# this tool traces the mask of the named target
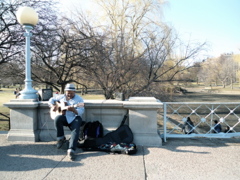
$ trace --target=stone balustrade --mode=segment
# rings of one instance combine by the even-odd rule
[[[128,117],[127,123],[131,129],[134,135],[134,142],[138,145],[151,146],[155,146],[157,147],[162,145],[162,141],[157,131],[157,110],[162,107],[162,103],[157,101],[154,97],[131,97],[128,101],[108,100],[85,100],[85,112],[83,116],[83,121],[99,121],[103,124],[104,130],[104,134],[116,129],[120,125],[124,115],[128,113]],[[56,132],[53,121],[50,117],[49,108],[46,101],[22,100],[12,100],[4,105],[10,108],[10,122],[11,128],[8,134],[8,140],[11,141],[56,141]],[[70,132],[67,128],[65,128],[66,136],[69,136]]]

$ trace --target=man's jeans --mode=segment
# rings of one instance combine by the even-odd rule
[[[57,130],[57,140],[64,138],[64,130],[63,126],[68,126],[71,131],[71,137],[69,143],[69,149],[71,149],[76,150],[77,144],[79,138],[79,134],[80,128],[82,122],[82,118],[80,116],[76,116],[76,117],[69,125],[68,123],[65,116],[63,115],[59,115],[55,118],[54,123],[55,123],[55,127]]]

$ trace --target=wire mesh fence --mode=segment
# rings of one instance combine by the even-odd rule
[[[161,135],[165,142],[167,138],[183,138],[198,137],[221,138],[227,138],[240,136],[240,103],[204,103],[197,103],[189,102],[185,103],[181,102],[165,102],[163,110],[159,110],[159,122],[158,124]]]

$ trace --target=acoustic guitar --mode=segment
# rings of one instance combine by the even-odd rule
[[[56,119],[54,118],[58,115],[65,115],[68,107],[69,107],[66,102],[64,102],[57,101],[55,102],[55,106],[53,106],[50,110],[50,115],[51,119]],[[79,104],[71,105],[70,106],[75,108],[80,107],[84,107],[84,103],[77,103]]]

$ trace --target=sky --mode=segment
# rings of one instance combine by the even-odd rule
[[[166,6],[163,6],[163,20],[168,24],[174,27],[175,31],[178,33],[179,37],[185,41],[200,42],[200,43],[207,42],[208,46],[208,50],[205,54],[206,58],[209,57],[217,57],[225,53],[229,53],[240,54],[240,0],[167,0]],[[74,3],[74,7],[82,6],[80,8],[90,8],[90,10],[97,11],[94,7],[89,4],[90,0],[60,0],[64,4],[64,8],[69,7]]]
[[[207,42],[209,45],[208,57],[217,57],[224,53],[229,53],[240,54],[240,0],[168,0],[168,5],[164,9],[164,19],[167,23],[172,25],[181,37],[186,40],[190,39],[194,41],[203,42]]]

